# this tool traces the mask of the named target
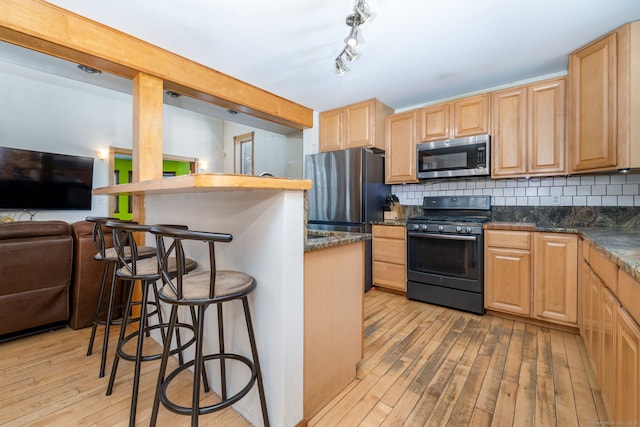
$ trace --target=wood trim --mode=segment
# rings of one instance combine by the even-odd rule
[[[163,80],[166,89],[300,130],[313,127],[313,111],[305,107],[143,41],[132,36],[40,0],[4,0],[3,12],[0,16],[0,40],[74,62],[87,65],[128,78],[133,78],[140,72],[151,75]]]

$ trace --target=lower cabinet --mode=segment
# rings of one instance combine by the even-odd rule
[[[534,284],[533,288],[534,304],[534,317],[543,320],[571,325],[577,325],[577,257],[578,237],[574,234],[550,233],[534,233]]]
[[[401,226],[373,225],[372,230],[372,259],[373,281],[374,285],[385,288],[399,291],[406,292],[406,228]]]
[[[352,381],[356,378],[356,365],[363,358],[364,338],[363,321],[364,292],[364,241],[305,252],[304,257],[304,387],[303,406],[304,418],[309,419],[337,395]]]
[[[530,316],[531,296],[531,233],[520,231],[486,230],[485,235],[485,308],[525,316]]]
[[[637,307],[640,294],[640,283],[621,270],[598,249],[589,243],[585,243],[582,250],[581,271],[579,286],[580,333],[583,338],[588,356],[600,389],[609,420],[609,425],[635,425],[640,418],[640,328],[637,323],[640,318],[640,311]]]
[[[637,324],[622,307],[618,307],[616,319],[616,337],[617,343],[616,348],[615,367],[615,407],[612,419],[619,425],[630,425],[637,424],[640,419],[640,329]]]
[[[577,234],[547,233],[506,230],[487,230],[485,234],[485,308],[571,326],[577,326]]]

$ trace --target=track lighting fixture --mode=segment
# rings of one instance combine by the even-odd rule
[[[369,8],[365,0],[355,0],[354,8],[353,9],[354,13],[348,15],[345,21],[347,26],[351,27],[349,34],[344,40],[345,46],[338,56],[335,60],[335,70],[336,74],[341,75],[350,70],[345,65],[345,61],[350,62],[357,58],[358,54],[355,49],[359,42],[359,26],[365,23],[371,15]]]

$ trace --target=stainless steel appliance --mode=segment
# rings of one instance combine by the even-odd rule
[[[445,140],[417,144],[417,175],[418,179],[440,178],[464,176],[484,176],[490,174],[490,138],[488,134]]]
[[[423,216],[410,218],[407,222],[407,298],[480,314],[484,314],[483,257],[483,223],[491,219],[490,196],[436,196],[423,198]]]
[[[309,155],[305,156],[305,177],[312,180],[312,188],[308,193],[308,228],[311,229],[371,233],[371,221],[383,221],[383,211],[384,197],[392,191],[389,185],[384,184],[384,161],[383,152],[364,148],[354,148]],[[365,291],[370,289],[372,285],[371,260],[371,240],[365,240]]]

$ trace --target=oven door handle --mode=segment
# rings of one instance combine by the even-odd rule
[[[452,240],[456,240],[473,241],[477,240],[477,236],[472,235],[472,236],[465,235],[445,234],[440,234],[418,233],[408,232],[408,237],[429,238],[441,239]]]

